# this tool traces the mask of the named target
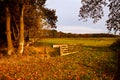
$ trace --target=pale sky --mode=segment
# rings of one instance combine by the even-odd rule
[[[104,18],[96,23],[97,24],[92,23],[91,19],[90,21],[89,19],[87,22],[79,21],[79,16],[78,18],[79,11],[81,4],[81,0],[47,0],[46,5],[47,8],[55,9],[56,11],[56,15],[58,16],[57,29],[59,31],[65,32],[68,33],[81,33],[79,34],[86,33],[107,33],[108,31],[105,25],[106,24],[105,22],[107,19],[107,14],[106,14]],[[108,13],[107,11],[109,10],[105,10],[105,13]]]

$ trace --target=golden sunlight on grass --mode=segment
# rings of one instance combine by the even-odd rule
[[[39,40],[35,45],[37,47],[33,47],[33,46],[28,49],[30,53],[29,54],[27,53],[23,56],[14,55],[10,57],[9,56],[3,57],[0,60],[0,79],[3,80],[113,80],[116,75],[117,69],[117,62],[116,53],[110,50],[108,45],[113,43],[115,39],[100,39],[102,43],[102,45],[99,44],[98,39],[90,39],[86,39],[83,44],[83,41],[84,39],[45,39],[43,43],[41,40],[41,44]],[[59,55],[52,57],[50,57],[50,54],[56,54],[52,52],[54,49],[52,50],[52,48],[50,44],[57,44],[57,40],[59,40],[58,43],[58,44],[62,43],[66,43],[67,40],[69,44],[72,43],[81,43],[82,45],[82,46],[78,53],[65,56],[59,56]],[[49,55],[49,58],[45,57],[45,55]],[[48,50],[47,54],[45,49],[45,47]],[[97,43],[92,45],[93,41],[95,43]],[[44,47],[41,47],[41,45],[44,46]],[[45,42],[46,40],[46,44]],[[103,45],[104,43],[104,47]]]

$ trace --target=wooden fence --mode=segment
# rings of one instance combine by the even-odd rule
[[[76,53],[78,52],[78,49],[76,44],[73,44],[69,45],[53,45],[53,48],[60,48],[60,55],[63,56],[61,55],[66,55]]]

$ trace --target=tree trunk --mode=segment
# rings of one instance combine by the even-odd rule
[[[21,9],[20,12],[21,10],[20,19],[20,32],[19,39],[18,52],[19,54],[23,54],[24,48],[24,5],[23,5],[19,8]]]
[[[8,49],[7,54],[10,55],[13,53],[13,46],[11,36],[10,23],[10,19],[11,15],[10,17],[10,12],[8,7],[6,7],[5,11],[6,9],[6,33],[7,39],[7,43],[8,47],[7,45]]]

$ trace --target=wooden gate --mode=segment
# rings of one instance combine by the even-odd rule
[[[77,45],[75,44],[72,44],[68,45],[53,45],[54,49],[55,47],[60,48],[60,55],[66,55],[74,53],[77,53],[78,51]]]

